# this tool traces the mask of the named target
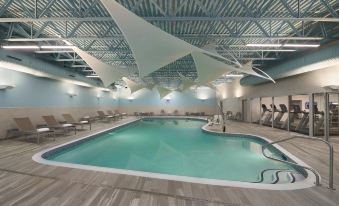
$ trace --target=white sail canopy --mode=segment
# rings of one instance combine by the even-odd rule
[[[188,89],[194,85],[195,85],[197,84],[193,81],[187,78],[181,74],[179,73],[180,78],[182,82],[180,87],[179,89],[180,91],[184,91]]]
[[[168,89],[163,87],[157,86],[157,89],[159,93],[160,97],[160,99],[162,99],[171,93],[172,91]]]
[[[218,77],[228,72],[233,71],[233,67],[230,66],[213,58],[208,56],[208,55],[198,52],[193,52],[192,55],[193,59],[195,63],[198,74],[198,81],[199,85],[206,84],[214,80]]]
[[[267,78],[250,69],[237,68],[207,56],[206,54],[225,60],[227,59],[215,52],[215,48],[211,48],[207,51],[199,48],[188,43],[154,26],[127,9],[114,0],[101,0],[102,3],[120,29],[129,45],[137,64],[140,77],[144,77],[153,72],[185,56],[190,54],[194,57],[194,61],[198,70],[198,76],[200,83],[208,83],[227,71],[236,71],[258,76],[263,78]]]
[[[116,81],[120,80],[124,75],[112,65],[109,65],[103,62],[77,47],[73,47],[73,50],[90,66],[100,78],[105,86],[109,86],[110,85]]]
[[[144,86],[140,84],[138,84],[135,82],[125,77],[123,77],[122,80],[126,83],[127,87],[131,90],[131,94],[132,94],[137,91],[144,88]]]
[[[192,47],[192,45],[169,34],[156,27],[134,14],[114,0],[101,0],[101,1],[120,29],[129,44],[139,69],[139,74],[141,78],[180,58],[190,54]]]

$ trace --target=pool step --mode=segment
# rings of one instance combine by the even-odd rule
[[[303,175],[294,171],[288,170],[270,169],[266,169],[268,170],[265,170],[259,175],[257,183],[274,184],[281,184],[292,183],[303,180],[305,179]]]

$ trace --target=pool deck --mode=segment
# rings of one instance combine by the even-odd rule
[[[322,177],[322,186],[298,190],[282,191],[277,191],[206,185],[202,184],[190,183],[124,175],[52,166],[40,164],[32,160],[32,156],[41,150],[85,136],[131,120],[135,117],[129,117],[113,123],[94,123],[92,131],[81,131],[74,135],[57,137],[56,141],[46,140],[39,145],[16,139],[12,140],[5,140],[0,142],[0,205],[59,205],[112,205],[151,206],[155,205],[168,206],[176,205],[185,206],[205,205],[212,206],[230,205],[239,206],[245,205],[272,206],[298,206],[302,205],[315,206],[339,205],[339,142],[336,138],[332,143],[335,153],[335,170],[334,174],[336,191],[327,189],[328,173],[327,147],[321,143],[299,139],[279,144],[291,153],[318,171]],[[272,141],[289,137],[296,134],[259,125],[237,122],[227,122],[227,132],[242,133],[247,133],[262,136],[272,140]],[[219,128],[210,128],[216,130]]]

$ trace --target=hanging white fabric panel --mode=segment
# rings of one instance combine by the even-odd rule
[[[159,86],[157,86],[157,89],[159,93],[160,97],[160,99],[162,99],[168,95],[173,91]]]
[[[196,66],[196,69],[198,73],[198,84],[201,85],[206,84],[216,79],[222,75],[226,73],[234,70],[233,67],[232,67],[202,53],[198,52],[193,52],[192,55],[194,61]]]
[[[264,78],[267,78],[250,69],[237,68],[223,63],[205,55],[206,54],[222,59],[227,60],[226,58],[216,53],[215,49],[209,49],[210,51],[198,48],[154,26],[138,16],[131,12],[114,0],[101,0],[102,3],[120,29],[129,45],[137,64],[139,72],[139,76],[143,77],[187,55],[195,53],[196,55],[195,63],[200,62],[200,63],[205,61],[214,63],[214,65],[205,65],[208,74],[213,74],[216,65],[226,67],[230,71],[236,71],[257,76]],[[204,74],[200,64],[200,76]],[[200,79],[208,79],[205,77],[200,77]],[[202,60],[198,60],[198,58],[203,58]],[[219,77],[214,75],[214,78]]]
[[[139,69],[139,76],[143,77],[180,58],[190,54],[193,46],[190,44],[171,35],[156,27],[134,14],[114,0],[101,0],[101,1],[116,23],[119,27],[125,38],[129,44]]]
[[[195,85],[197,84],[193,81],[187,78],[181,74],[179,73],[180,78],[182,82],[180,87],[179,89],[180,91],[184,91],[188,89],[194,85]]]
[[[136,82],[133,81],[125,77],[122,78],[122,79],[126,84],[131,91],[131,95],[132,94],[137,91],[144,88],[144,86],[136,83]]]
[[[123,74],[111,65],[109,65],[101,61],[84,51],[76,47],[73,47],[73,50],[90,66],[92,70],[94,70],[97,75],[99,76],[103,83],[106,87],[119,80],[124,76]]]

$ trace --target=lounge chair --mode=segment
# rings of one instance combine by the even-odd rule
[[[119,110],[115,110],[114,113],[114,114],[119,115],[119,116],[122,120],[123,116],[127,116],[127,113],[120,113]]]
[[[42,116],[42,117],[47,124],[49,128],[54,128],[52,129],[58,130],[58,129],[63,131],[63,134],[67,134],[65,133],[69,131],[69,129],[75,130],[74,131],[76,135],[76,126],[72,124],[61,124],[57,121],[53,115],[48,115],[50,116]]]
[[[20,131],[24,136],[35,135],[37,139],[37,143],[39,144],[40,142],[40,138],[43,136],[41,135],[45,135],[47,136],[52,134],[53,135],[53,139],[55,140],[54,138],[55,134],[54,131],[49,128],[45,127],[46,128],[36,128],[28,117],[24,117],[26,118],[14,118],[14,120],[18,127]]]
[[[97,111],[98,115],[99,115],[99,119],[102,120],[111,121],[114,117],[110,115],[106,115],[103,111]]]
[[[81,127],[82,130],[84,125],[89,125],[90,131],[91,129],[91,122],[86,120],[78,121],[75,120],[71,114],[62,114],[63,118],[65,119],[68,124],[78,125],[82,126]]]
[[[119,114],[114,113],[110,110],[107,110],[108,115],[112,116],[114,120],[121,118],[123,117]]]

